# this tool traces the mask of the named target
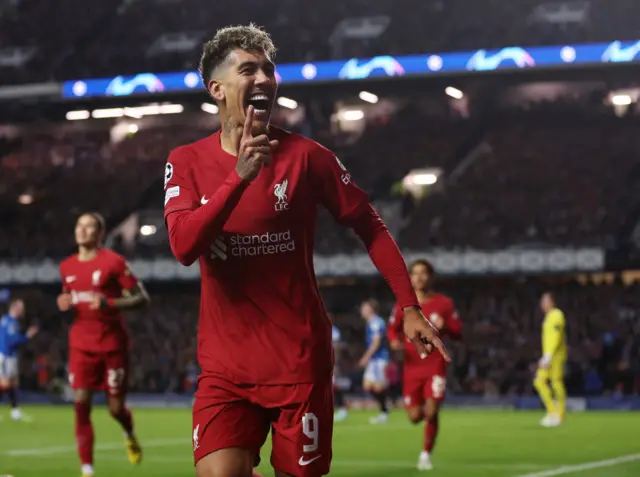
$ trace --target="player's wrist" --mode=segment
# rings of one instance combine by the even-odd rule
[[[402,310],[405,314],[408,310],[413,309],[416,311],[421,311],[421,309],[419,305],[415,304],[412,304],[402,307]]]
[[[107,298],[103,297],[100,301],[100,308],[103,309],[111,309],[115,307],[115,300],[112,298]]]

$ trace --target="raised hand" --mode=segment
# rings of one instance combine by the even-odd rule
[[[272,151],[280,143],[276,140],[270,140],[266,134],[262,134],[254,137],[252,132],[253,126],[254,110],[253,106],[249,106],[247,111],[242,134],[237,144],[238,158],[236,170],[241,179],[248,182],[254,180],[257,176],[263,165],[268,166],[270,162]]]
[[[429,354],[434,351],[434,346],[441,353],[446,362],[450,362],[451,359],[444,345],[438,336],[438,330],[428,321],[419,308],[415,307],[408,307],[403,310],[404,314],[403,327],[404,325],[404,335],[411,340],[421,358],[425,358]]]

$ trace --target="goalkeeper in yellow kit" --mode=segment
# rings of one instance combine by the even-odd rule
[[[565,318],[563,312],[556,307],[554,296],[550,293],[544,293],[541,298],[540,306],[545,315],[542,332],[542,349],[543,355],[539,362],[538,368],[534,382],[535,387],[546,409],[547,413],[541,422],[541,426],[552,427],[560,425],[564,418],[566,403],[566,392],[563,380],[564,368],[567,357],[567,352],[565,332]]]

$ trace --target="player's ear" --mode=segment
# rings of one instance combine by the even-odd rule
[[[211,79],[208,84],[208,89],[211,96],[215,101],[224,101],[226,97],[225,92],[224,85],[220,81],[215,79]]]

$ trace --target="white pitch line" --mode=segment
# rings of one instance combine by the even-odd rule
[[[518,476],[516,477],[550,477],[594,469],[598,468],[614,466],[629,462],[640,460],[640,453],[638,454],[632,454],[615,458],[597,461],[589,462],[581,464],[564,466],[544,471],[526,474]]]
[[[36,448],[10,450],[3,453],[11,456],[40,455],[49,455],[76,451],[76,445],[70,445],[66,446],[55,446]],[[373,430],[404,430],[412,428],[408,425],[385,425],[381,426],[363,425],[338,426],[337,432],[369,432]],[[143,447],[159,447],[180,444],[189,444],[189,438],[177,439],[157,439],[148,441],[142,440]],[[124,443],[102,443],[95,446],[95,451],[120,449]]]
[[[340,467],[379,467],[412,469],[414,465],[413,461],[387,460],[346,460],[336,459],[331,464]],[[540,468],[540,464],[522,463],[467,463],[441,462],[441,466],[447,468],[471,468],[524,470]],[[74,452],[76,451],[76,446],[60,446],[25,449],[7,450],[5,454],[12,457],[25,456],[43,457]],[[111,455],[107,452],[123,449],[123,443],[102,443],[95,446],[96,453],[101,453],[98,459],[113,460],[123,460],[120,456]],[[189,440],[182,438],[175,438],[171,439],[160,439],[150,440],[143,443],[143,448],[164,447],[179,445],[189,445]],[[144,460],[160,462],[191,462],[193,457],[186,454],[184,458],[169,456],[146,456]]]
[[[344,460],[338,459],[332,461],[332,466],[361,468],[364,467],[387,468],[408,469],[414,469],[416,464],[412,461],[366,460]],[[437,467],[447,468],[500,469],[522,470],[539,468],[543,465],[537,464],[482,463],[444,463],[436,463]],[[183,458],[168,456],[154,456],[152,457],[145,457],[145,461],[149,462],[168,463],[192,463],[193,459],[187,455]],[[99,454],[98,460],[119,461],[125,462],[124,457],[111,454]]]

